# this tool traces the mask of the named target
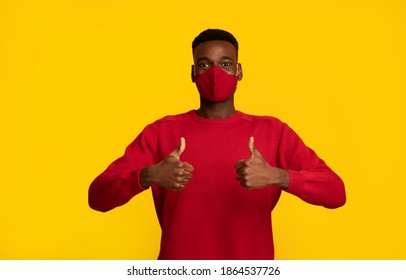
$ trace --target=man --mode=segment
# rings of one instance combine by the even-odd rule
[[[311,149],[307,147],[295,132],[284,123],[275,118],[248,115],[236,110],[234,106],[234,93],[238,83],[242,78],[242,66],[238,62],[238,44],[234,36],[224,30],[208,29],[197,36],[192,44],[193,52],[192,80],[200,93],[200,108],[183,114],[165,117],[147,126],[143,131],[127,148],[124,155],[113,163],[93,181],[89,189],[89,206],[96,210],[107,211],[126,203],[135,195],[151,187],[158,218],[162,231],[159,259],[274,259],[274,252],[272,233],[271,212],[283,191],[296,195],[306,202],[330,208],[341,207],[345,202],[345,189],[342,181]]]

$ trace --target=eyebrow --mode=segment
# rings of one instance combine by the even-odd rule
[[[198,63],[202,61],[206,61],[206,60],[210,61],[210,58],[208,57],[202,57],[198,59],[197,59],[196,63]],[[221,60],[230,60],[234,61],[232,57],[230,56],[223,56],[222,55]]]
[[[211,60],[207,57],[202,57],[198,59],[197,59],[196,63],[207,60]]]
[[[230,56],[223,56],[222,59],[227,59],[232,60],[234,59]]]

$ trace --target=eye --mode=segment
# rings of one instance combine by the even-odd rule
[[[199,65],[198,63],[198,68],[202,69],[206,69],[209,68],[209,64],[207,63],[200,63]]]
[[[229,62],[224,62],[220,65],[222,65],[222,67],[227,67],[231,66],[231,63]]]

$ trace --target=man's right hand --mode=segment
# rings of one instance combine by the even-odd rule
[[[168,189],[177,190],[183,190],[188,182],[192,178],[192,174],[194,170],[193,166],[188,163],[181,161],[180,158],[181,155],[185,149],[185,139],[182,137],[180,140],[180,145],[160,162],[157,164],[146,167],[141,170],[140,178],[140,182],[142,186],[147,187],[153,184],[156,184],[160,186]]]

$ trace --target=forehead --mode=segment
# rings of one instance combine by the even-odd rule
[[[235,60],[237,59],[237,52],[233,44],[227,41],[221,40],[215,40],[211,41],[207,41],[197,45],[193,53],[194,62],[202,58],[214,59],[212,60],[220,59],[223,57],[230,57]]]

